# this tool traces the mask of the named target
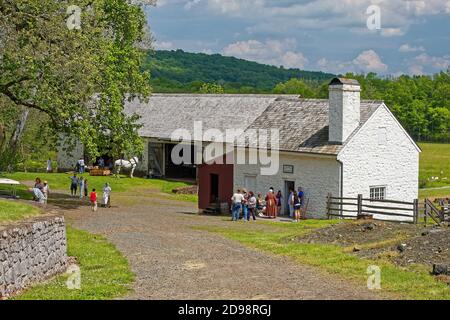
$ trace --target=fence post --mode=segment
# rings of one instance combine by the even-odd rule
[[[362,206],[363,196],[362,194],[358,194],[357,201],[357,217],[363,216],[362,215]]]
[[[419,201],[418,199],[414,199],[414,223],[417,224],[419,220]]]
[[[330,221],[331,217],[330,215],[331,207],[331,200],[332,194],[330,193],[328,193],[327,198],[327,217]]]
[[[428,218],[427,216],[428,214],[427,209],[428,211],[427,200],[426,198],[424,201],[424,223],[426,228],[427,224],[427,220]]]

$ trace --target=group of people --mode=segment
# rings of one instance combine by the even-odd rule
[[[113,169],[114,164],[111,158],[109,158],[105,161],[104,157],[100,157],[94,164],[94,166],[96,166],[99,168],[103,169],[107,168],[111,170]],[[86,171],[87,166],[85,161],[84,158],[80,158],[76,163],[75,168],[75,172],[76,172],[80,174],[84,174]]]
[[[79,196],[81,200],[85,197],[88,197],[89,189],[89,184],[87,179],[82,176],[78,177],[76,172],[70,178],[71,182],[70,183],[71,196]],[[109,184],[105,183],[103,190],[103,207],[111,207],[111,194],[112,190]],[[98,205],[98,197],[96,189],[94,188],[89,195],[89,198],[91,205],[93,211],[97,211]]]
[[[248,192],[244,189],[238,189],[231,199],[232,203],[232,221],[239,221],[242,212],[244,222],[245,221],[250,221],[250,219],[256,220],[257,215],[266,217],[272,219],[274,219],[281,214],[283,197],[282,192],[278,191],[276,195],[273,187],[271,187],[263,200],[262,194],[255,195],[253,191]],[[304,201],[304,192],[300,186],[297,193],[294,189],[289,190],[289,194],[287,204],[289,208],[290,217],[295,221],[298,222],[302,219],[302,208]]]
[[[256,211],[258,208],[258,200],[255,195],[252,191],[248,192],[244,189],[241,191],[239,188],[236,193],[231,197],[232,203],[232,220],[237,222],[240,218],[241,210],[242,212],[244,221],[250,221],[250,216],[256,221]]]
[[[48,198],[50,191],[49,185],[47,181],[42,182],[42,181],[38,176],[35,180],[35,183],[33,187],[30,191],[33,193],[34,200],[40,203],[41,204],[46,204],[48,200]]]

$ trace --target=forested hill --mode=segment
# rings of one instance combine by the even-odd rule
[[[190,53],[179,50],[174,51],[156,51],[149,54],[147,61],[145,65],[145,69],[150,70],[152,78],[152,84],[154,92],[197,92],[204,83],[215,83],[219,84],[224,88],[226,92],[244,93],[249,92],[270,92],[279,83],[295,78],[319,83],[331,79],[334,75],[321,72],[305,71],[297,69],[289,69],[261,64],[232,57],[227,57],[217,54],[211,55],[199,53]]]

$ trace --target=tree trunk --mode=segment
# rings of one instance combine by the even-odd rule
[[[6,130],[4,125],[2,124],[4,123],[0,123],[0,152],[2,152],[3,148],[6,138]]]
[[[10,152],[13,154],[17,152],[17,149],[20,143],[21,138],[25,129],[25,128],[29,113],[29,109],[27,108],[25,109],[24,109],[21,116],[18,120],[14,131],[9,142],[9,144]]]

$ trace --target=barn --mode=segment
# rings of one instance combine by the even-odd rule
[[[329,100],[305,99],[290,95],[233,95],[155,94],[146,102],[133,101],[126,104],[126,113],[140,115],[142,126],[139,133],[145,140],[145,151],[136,172],[144,176],[161,177],[197,181],[199,188],[199,209],[204,210],[216,204],[229,203],[234,189],[241,188],[264,194],[271,187],[282,192],[285,198],[290,188],[302,187],[308,200],[309,217],[325,217],[327,193],[345,197],[356,197],[359,193],[369,198],[412,201],[418,197],[419,154],[420,149],[382,101],[365,101],[360,99],[361,88],[356,80],[335,77],[329,85]],[[252,142],[259,141],[260,132],[270,132],[276,130],[277,143],[272,145],[272,141],[264,148]],[[251,161],[252,155],[264,149],[274,160],[270,164]],[[75,154],[61,156],[60,167],[82,155],[83,147],[75,149]],[[276,165],[275,170],[268,174],[264,172],[263,167]],[[227,131],[236,132],[238,136],[228,136]],[[182,158],[181,162],[173,157],[174,153]],[[209,155],[204,151],[209,148],[214,149]],[[284,202],[283,213],[289,209]],[[222,148],[210,148],[219,144]]]

